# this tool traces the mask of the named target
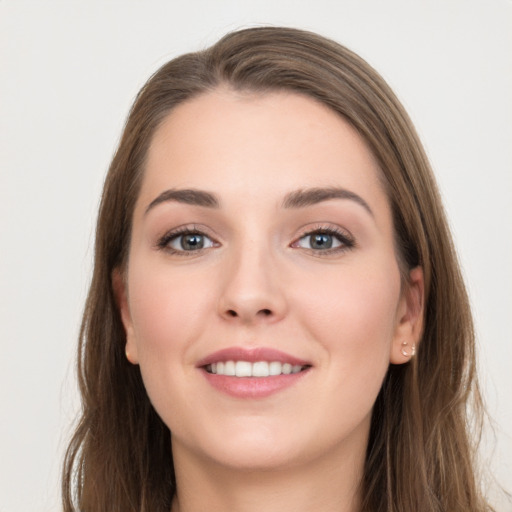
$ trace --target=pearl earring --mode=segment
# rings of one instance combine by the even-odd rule
[[[404,356],[408,357],[411,356],[411,357],[415,355],[416,351],[416,349],[415,344],[412,344],[411,350],[410,354],[407,349],[408,344],[409,343],[404,341],[401,345],[402,345],[401,352]]]

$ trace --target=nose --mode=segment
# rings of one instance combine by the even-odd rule
[[[243,324],[271,323],[279,321],[286,315],[287,305],[282,274],[277,267],[276,259],[269,251],[253,248],[247,249],[242,248],[227,261],[219,303],[219,314],[226,320]]]

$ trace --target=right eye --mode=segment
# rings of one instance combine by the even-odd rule
[[[166,249],[175,254],[179,253],[183,254],[196,252],[213,247],[215,246],[215,242],[209,237],[203,233],[196,231],[185,231],[187,232],[170,233],[165,236],[159,241],[158,246],[163,249]]]

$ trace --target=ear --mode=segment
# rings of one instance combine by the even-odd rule
[[[122,322],[125,330],[126,338],[125,353],[128,361],[134,364],[138,364],[138,357],[137,346],[135,342],[135,335],[128,302],[128,294],[126,282],[123,274],[120,269],[116,268],[112,274],[112,285],[117,306],[120,312]]]
[[[391,348],[390,361],[393,364],[402,364],[408,362],[415,354],[423,332],[424,322],[424,277],[422,267],[417,267],[410,271],[409,278],[403,285],[403,288],[397,311],[395,331]]]

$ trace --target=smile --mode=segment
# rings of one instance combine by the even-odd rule
[[[206,371],[212,374],[237,377],[264,377],[295,374],[307,368],[307,365],[293,365],[289,363],[283,363],[279,361],[258,361],[254,362],[242,361],[231,361],[213,363],[206,366]]]
[[[214,389],[237,399],[262,399],[280,392],[297,384],[310,374],[313,366],[312,362],[272,348],[264,347],[230,347],[210,354],[196,363],[198,369]]]

